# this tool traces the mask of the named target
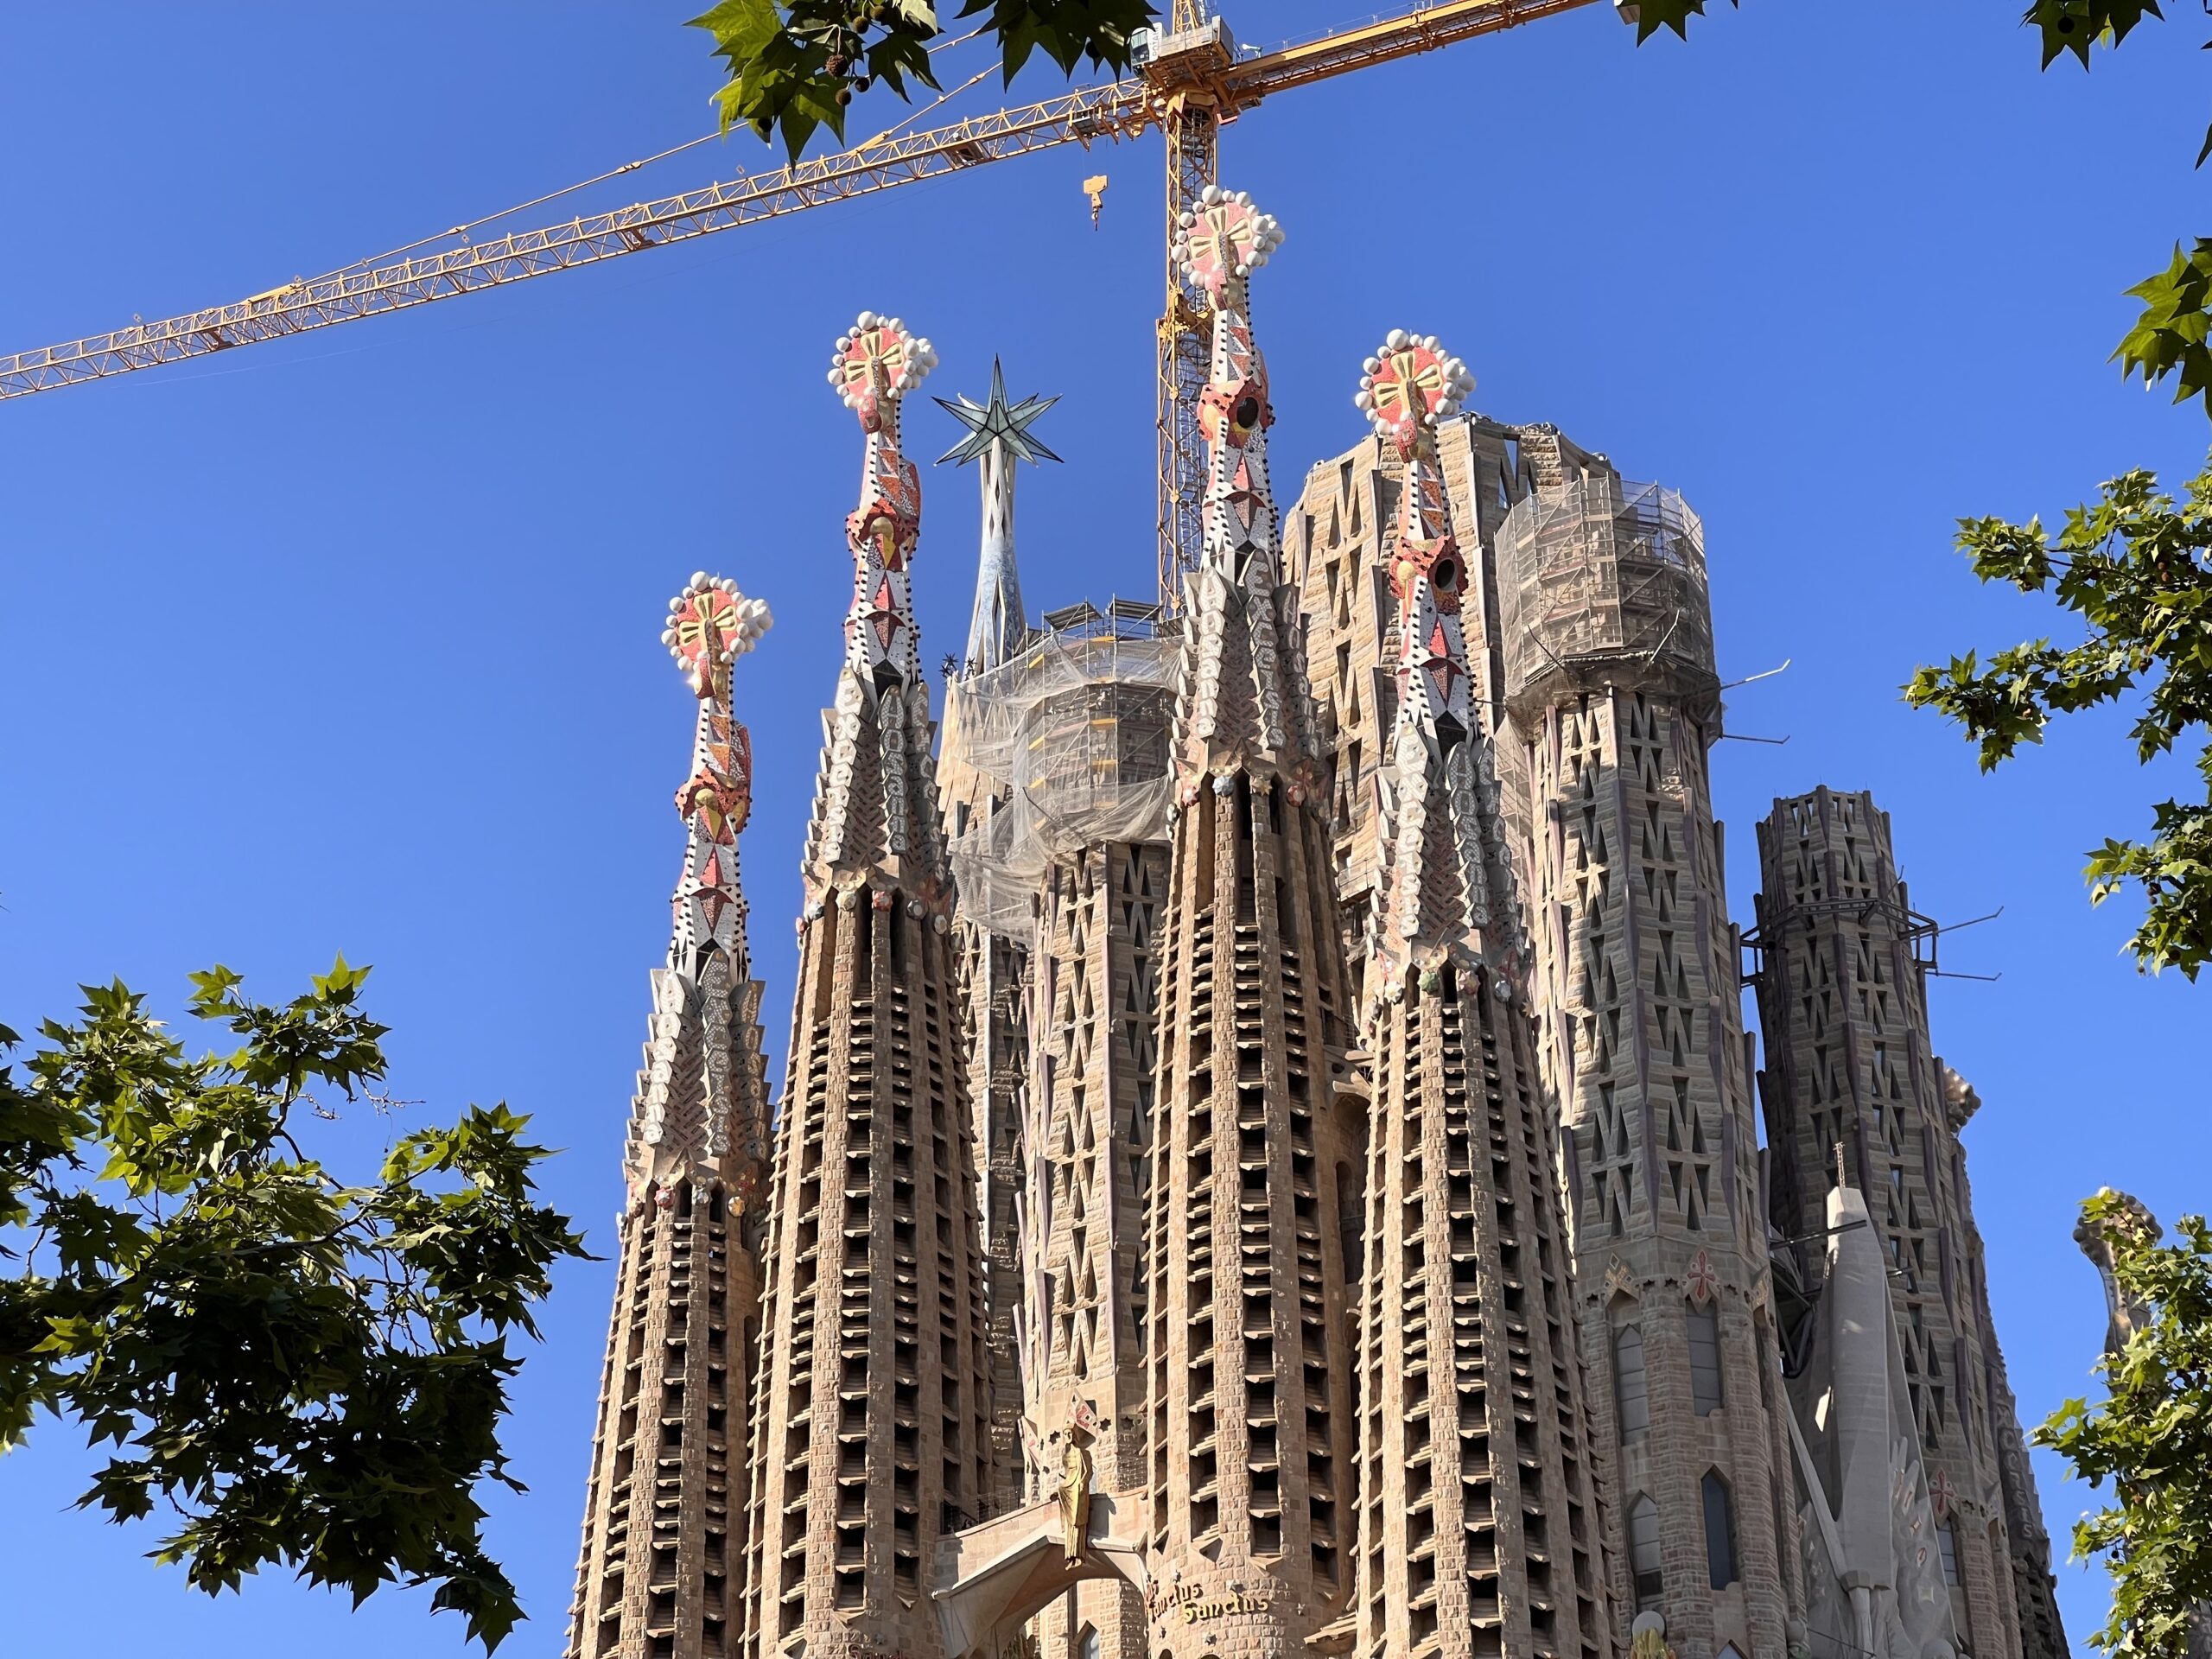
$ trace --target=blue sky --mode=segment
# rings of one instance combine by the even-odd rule
[[[1024,475],[1020,548],[1032,607],[1148,590],[1159,150],[1056,151],[555,279],[0,409],[1,1020],[22,1027],[117,974],[178,1009],[186,972],[219,958],[276,997],[342,951],[365,963],[413,1117],[505,1097],[563,1148],[545,1186],[607,1246],[620,1135],[682,841],[669,796],[687,766],[690,702],[656,639],[667,596],[702,566],[771,601],[777,628],[738,676],[762,803],[743,849],[779,1076],[799,845],[849,578],[840,527],[857,480],[858,430],[822,383],[830,342],[861,307],[899,312],[941,349],[933,392],[981,394],[999,353],[1013,392],[1063,396],[1038,431],[1068,462]],[[2009,6],[1758,0],[1642,51],[1604,7],[1277,99],[1225,136],[1224,175],[1283,219],[1290,240],[1258,283],[1255,321],[1273,370],[1281,479],[1356,441],[1358,359],[1392,326],[1440,334],[1478,372],[1475,409],[1541,421],[1684,493],[1707,521],[1721,664],[1730,678],[1793,662],[1732,700],[1731,725],[1787,746],[1725,742],[1713,758],[1736,918],[1750,918],[1756,818],[1816,782],[1872,790],[1891,814],[1916,905],[1941,919],[2005,914],[1946,945],[1945,965],[2003,978],[1937,982],[1936,1044],[1986,1101],[1967,1140],[2011,1380],[2031,1421],[2084,1385],[2104,1316],[2069,1235],[2076,1199],[2108,1181],[2166,1214],[2205,1207],[2204,988],[2140,979],[2122,955],[2129,906],[2089,910],[2078,879],[2085,848],[2144,823],[2162,783],[2126,757],[2118,716],[2082,719],[1992,779],[1950,729],[1896,698],[1915,664],[2056,627],[2042,603],[1979,589],[1949,545],[1960,514],[2053,515],[2128,465],[2183,475],[2206,445],[2204,418],[2124,383],[2104,359],[2131,315],[2121,291],[2195,230],[2205,99],[2191,27],[2157,24],[2096,72],[2042,74]],[[681,3],[332,9],[115,4],[0,10],[0,351],[236,298],[457,224],[705,131],[712,67]],[[264,1651],[460,1653],[461,1627],[399,1592],[360,1611],[273,1576],[215,1605],[140,1558],[156,1535],[66,1513],[91,1463],[73,1433],[49,1425],[0,1468],[0,1598],[22,1652],[99,1638],[182,1659]],[[569,1594],[611,1272],[600,1262],[566,1273],[519,1387],[512,1446],[531,1497],[497,1503],[491,1537],[535,1615],[510,1650],[556,1651]],[[935,473],[917,582],[929,661],[963,637],[977,521],[971,477]],[[693,187],[764,159],[738,137],[583,197],[593,207]],[[1347,0],[1248,0],[1230,16],[1262,42],[1349,21]],[[340,1163],[370,1159],[391,1129],[367,1112],[317,1132]],[[2077,1645],[2102,1613],[2101,1579],[2063,1568],[2062,1599]],[[2055,1533],[2087,1500],[2046,1458],[2037,1470]],[[955,428],[920,406],[911,445],[935,454]],[[1096,232],[1077,185],[1102,167],[1113,181]],[[855,117],[855,137],[904,112],[880,103]]]

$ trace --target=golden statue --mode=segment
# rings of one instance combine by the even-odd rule
[[[1062,1476],[1058,1494],[1063,1522],[1064,1559],[1071,1567],[1082,1560],[1088,1528],[1092,1471],[1091,1459],[1073,1433],[1070,1433],[1063,1464]]]

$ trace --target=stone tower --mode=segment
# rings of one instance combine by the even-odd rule
[[[1020,1186],[1020,1138],[1027,1082],[1028,950],[1020,934],[992,927],[975,906],[963,906],[955,920],[966,977],[964,1043],[973,1113],[986,1271],[992,1453],[985,1509],[993,1512],[1015,1506],[1026,1497],[1021,1448],[1022,1381],[1014,1335],[1021,1274],[1016,1202]],[[1008,404],[1001,366],[995,360],[988,402],[935,400],[964,428],[967,435],[938,461],[977,464],[982,504],[978,575],[963,677],[993,675],[1020,651],[1031,633],[1021,596],[1014,531],[1016,466],[1059,459],[1028,428],[1057,399],[1032,397]],[[1006,789],[987,785],[986,775],[940,758],[938,778],[957,841],[982,830],[1012,806]]]
[[[1279,242],[1279,229],[1244,198],[1207,188],[1178,237],[1179,264],[1211,302],[1211,352],[1201,414],[1209,450],[1202,564],[1188,579],[1181,613],[1187,632],[1171,753],[1177,781],[1168,892],[1160,947],[1158,1128],[1147,1216],[1150,1653],[1157,1659],[1295,1655],[1344,1605],[1355,1528],[1351,1368],[1340,1223],[1356,1207],[1357,1145],[1339,1102],[1349,996],[1331,868],[1322,750],[1304,670],[1296,592],[1280,582],[1276,519],[1265,466],[1268,388],[1248,315],[1248,277]]]
[[[592,1458],[583,1539],[566,1652],[569,1659],[717,1659],[737,1653],[737,1600],[741,1575],[748,1388],[760,1344],[760,1188],[767,1116],[757,982],[752,977],[735,844],[751,807],[750,739],[731,712],[729,669],[769,626],[766,606],[701,574],[672,601],[665,639],[699,700],[691,773],[676,799],[690,833],[667,963],[652,975],[654,1011],[625,1150],[626,1204],[619,1221],[618,1282]]]
[[[1889,823],[1867,794],[1825,789],[1777,803],[1760,829],[1758,999],[1768,1054],[1764,1077],[1774,1220],[1788,1237],[1820,1232],[1840,1176],[1862,1196],[1887,1262],[1891,1308],[1956,1628],[1967,1651],[2050,1659],[2067,1651],[2049,1585],[2046,1542],[2013,1537],[2009,1513],[2040,1513],[2024,1458],[2007,1474],[2005,1452],[2018,1437],[1994,1333],[1989,1325],[1958,1127],[1965,1122],[1967,1090],[1950,1088],[1931,1050],[1922,945],[1935,925],[1912,911],[1894,860]],[[1793,1388],[1812,1402],[1830,1387],[1835,1357],[1817,1352]]]
[[[1797,1562],[1786,1486],[1790,1458],[1772,1320],[1750,1052],[1741,1023],[1738,939],[1726,906],[1722,831],[1713,813],[1707,760],[1721,719],[1700,525],[1679,495],[1624,480],[1609,470],[1529,493],[1504,518],[1493,550],[1510,716],[1526,789],[1522,845],[1545,1084],[1558,1107],[1560,1177],[1570,1206],[1582,1344],[1617,1529],[1618,1589],[1635,1615],[1657,1615],[1665,1640],[1685,1654],[1779,1652]]]
[[[837,347],[830,378],[867,433],[860,505],[846,523],[855,579],[835,707],[825,716],[826,743],[802,874],[804,889],[789,1073],[775,1143],[763,1324],[771,1331],[756,1388],[747,1599],[747,1655],[830,1659],[886,1651],[931,1659],[944,1651],[926,1582],[937,1538],[977,1518],[988,1487],[990,1451],[983,1272],[961,1031],[960,968],[950,925],[953,894],[930,764],[932,727],[908,588],[921,508],[917,472],[899,449],[899,402],[933,364],[932,353],[897,321],[866,313]]]
[[[1453,531],[1436,436],[1472,378],[1430,338],[1393,334],[1363,378],[1359,401],[1404,465],[1388,564],[1392,618],[1382,660],[1394,688],[1392,722],[1377,758],[1376,881],[1363,988],[1373,1078],[1360,1319],[1362,1365],[1357,1648],[1363,1659],[1474,1659],[1474,1656],[1613,1655],[1616,1641],[1570,1275],[1528,1020],[1519,1000],[1521,938],[1501,825],[1491,741],[1473,693],[1464,626],[1469,572]]]

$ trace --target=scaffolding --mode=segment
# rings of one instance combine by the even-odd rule
[[[1173,785],[1168,746],[1181,645],[1178,629],[1156,606],[1116,600],[1103,613],[1087,602],[1046,613],[1044,626],[998,668],[951,679],[946,695],[939,776],[950,817],[950,853],[963,918],[1002,936],[1027,940],[1033,925],[1039,885],[1051,859],[1090,843],[1164,839]]]
[[[1566,486],[1535,490],[1514,506],[1497,534],[1495,550],[1510,699],[1552,674],[1596,665],[1612,672],[1643,667],[1717,690],[1702,523],[1678,493],[1659,486],[1592,473]]]

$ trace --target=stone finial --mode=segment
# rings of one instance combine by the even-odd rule
[[[2162,1228],[2148,1208],[2132,1196],[2105,1186],[2097,1194],[2102,1213],[2094,1217],[2085,1215],[2074,1230],[2075,1240],[2099,1274],[2107,1305],[2108,1325],[2106,1345],[2107,1353],[2117,1353],[2149,1319],[2149,1306],[2125,1292],[2117,1277],[2117,1240],[2152,1243],[2163,1235]]]
[[[1201,194],[1197,208],[1179,213],[1173,256],[1182,276],[1201,286],[1217,302],[1233,283],[1240,283],[1266,264],[1284,239],[1284,231],[1274,216],[1256,210],[1248,192],[1227,192],[1211,184]]]
[[[729,578],[712,577],[702,571],[694,573],[685,588],[668,603],[669,618],[660,638],[700,698],[709,697],[736,659],[752,651],[773,622],[766,601],[745,596]]]
[[[828,378],[846,407],[855,411],[865,430],[872,434],[881,429],[887,413],[906,392],[918,386],[938,360],[930,340],[912,334],[900,319],[862,310],[854,327],[838,338]]]
[[[1441,421],[1458,412],[1476,380],[1461,359],[1445,354],[1436,335],[1417,336],[1395,329],[1386,338],[1382,349],[1366,359],[1355,404],[1369,417],[1376,434],[1394,442],[1402,460],[1412,458],[1422,431],[1433,431]]]
[[[1941,1064],[1942,1088],[1948,1121],[1954,1133],[1962,1128],[1980,1108],[1982,1103],[1977,1090],[1961,1074],[1947,1064]]]

